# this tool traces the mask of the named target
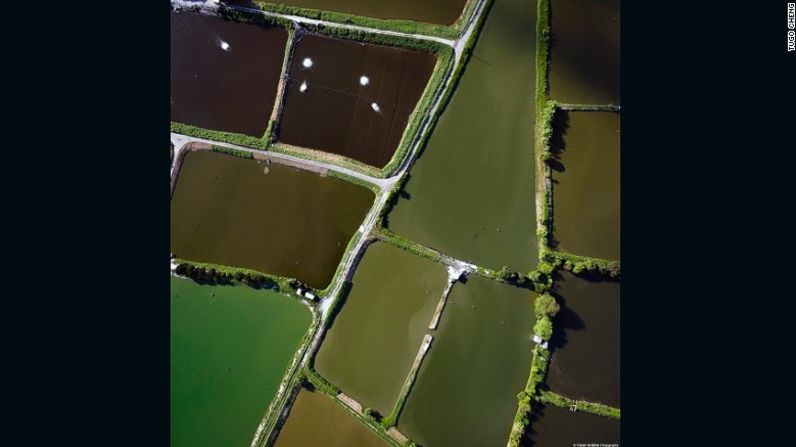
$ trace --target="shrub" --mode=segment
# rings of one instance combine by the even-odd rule
[[[376,422],[377,422],[381,421],[382,417],[377,410],[371,409],[373,408],[366,407],[363,411],[363,412],[367,417]]]
[[[550,338],[552,335],[553,328],[551,319],[547,316],[543,316],[537,320],[534,326],[534,330],[535,334],[546,340]]]
[[[537,315],[537,318],[544,317],[552,318],[558,313],[560,309],[559,305],[553,297],[546,293],[541,295],[535,300],[534,305],[535,314]]]

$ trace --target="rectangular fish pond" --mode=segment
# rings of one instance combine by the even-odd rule
[[[559,155],[559,160],[551,163],[553,183],[553,236],[558,242],[558,249],[565,252],[608,260],[620,260],[620,114],[611,112],[576,112],[558,111],[554,122],[554,135],[551,145]]]
[[[187,152],[179,172],[171,203],[171,249],[178,258],[192,261],[238,267],[300,280],[320,290],[328,286],[347,246],[364,219],[374,200],[374,193],[370,190],[343,180],[272,162],[248,159],[209,151]]]
[[[534,78],[536,2],[524,0],[497,0],[489,11],[486,23],[458,87],[435,128],[427,145],[412,169],[404,192],[388,217],[388,227],[397,233],[459,259],[494,269],[506,265],[517,271],[528,272],[537,265],[537,254],[534,171]]]
[[[528,377],[532,353],[533,299],[536,295],[528,290],[514,287],[473,275],[464,282],[455,284],[442,315],[438,329],[432,332],[434,340],[423,363],[398,421],[398,429],[419,445],[436,447],[487,446],[503,446],[507,443],[517,405],[517,394],[524,389]]]
[[[552,391],[568,398],[600,403],[614,407],[620,408],[620,282],[590,278],[584,278],[562,270],[555,281],[553,293],[562,308],[554,320],[554,331],[550,344],[552,356],[548,370],[546,381]]]
[[[272,291],[258,290],[246,287],[200,285],[192,281],[172,277],[171,282],[171,447],[248,447],[278,388],[281,380],[311,321],[311,312],[297,300]]]
[[[384,416],[390,413],[417,353],[447,282],[447,274],[444,266],[428,259],[411,254],[388,244],[378,242],[369,246],[354,275],[352,289],[326,335],[315,361],[315,369],[331,383],[365,407],[373,408]]]
[[[430,53],[332,38],[311,34],[304,34],[299,39],[292,58],[285,92],[286,98],[279,124],[278,141],[293,146],[319,150],[351,158],[371,166],[382,168],[390,161],[400,142],[409,119],[426,87],[436,63],[436,56]]]
[[[550,57],[550,97],[561,102],[591,104],[620,104],[620,47],[619,43],[620,29],[620,0],[585,1],[581,0],[552,0],[551,10],[553,42]]]
[[[369,429],[329,398],[319,393],[301,389],[292,406],[289,415],[276,440],[275,447],[307,447],[312,446],[335,447],[385,447],[387,444]]]
[[[171,11],[171,121],[213,130],[238,133],[259,138],[264,135],[274,105],[287,42],[287,31],[280,27],[238,23],[221,18],[193,13]]]

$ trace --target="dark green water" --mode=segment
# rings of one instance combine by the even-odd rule
[[[315,446],[332,447],[382,447],[386,445],[379,437],[330,399],[323,395],[302,389],[294,402],[287,420],[279,433],[275,447],[311,447]]]
[[[363,221],[375,197],[370,190],[336,178],[326,177],[275,163],[260,162],[207,151],[188,153],[181,168],[171,203],[171,247],[176,256],[188,260],[249,268],[261,272],[297,278],[321,290],[328,285],[350,240]]]
[[[619,46],[620,26],[620,0],[552,0],[552,30],[555,42],[551,50],[550,94],[552,98],[563,102],[600,104],[607,103],[620,104],[620,50]]]
[[[554,333],[551,341],[552,357],[546,380],[552,391],[570,398],[601,403],[620,408],[620,283],[607,281],[590,281],[564,271],[554,283],[554,294],[563,308],[554,320]]]
[[[562,122],[567,122],[568,127],[562,141],[556,138],[563,147],[560,164],[554,164],[553,170],[554,216],[554,236],[559,242],[558,249],[564,252],[610,260],[620,260],[620,117],[618,113],[602,112],[564,112]]]
[[[518,271],[531,271],[538,261],[535,228],[533,133],[534,115],[533,88],[535,76],[534,64],[535,2],[523,0],[497,0],[491,10],[486,25],[454,96],[441,118],[424,152],[410,172],[411,176],[406,188],[409,198],[401,198],[389,218],[389,227],[400,234],[459,258],[496,269],[506,264]]]
[[[171,278],[171,447],[210,447],[223,446],[248,447],[274,395],[294,353],[312,320],[309,310],[297,301],[273,292],[241,287],[199,285],[191,281]]]
[[[366,406],[376,409],[384,416],[390,412],[418,351],[442,292],[447,284],[447,274],[443,266],[432,261],[383,243],[375,243],[369,247],[355,273],[352,290],[323,343],[316,359],[317,371],[344,392]]]
[[[532,310],[533,293],[479,277],[470,277],[466,284],[457,283],[453,288],[437,331],[432,332],[435,338],[419,371],[417,379],[398,422],[398,429],[420,445],[432,447],[455,446],[502,446],[507,442],[517,404],[515,395],[524,388],[529,372],[532,346],[531,336],[534,320]]]
[[[535,404],[534,409],[535,414],[530,419],[531,423],[521,444],[524,447],[554,447],[561,446],[568,447],[578,445],[607,445],[620,443],[620,420],[603,417],[581,412],[576,412],[550,405],[541,405]]]
[[[461,14],[466,0],[327,0],[282,0],[281,3],[293,6],[334,11],[351,14],[386,19],[403,19],[447,25],[452,24]],[[248,3],[245,1],[238,1],[232,3]]]

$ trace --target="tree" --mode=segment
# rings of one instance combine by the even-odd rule
[[[363,411],[364,414],[368,417],[376,422],[378,422],[381,420],[381,416],[378,412],[378,411],[368,407],[366,407]]]
[[[242,272],[238,271],[234,274],[234,278],[238,281],[242,281],[244,277],[244,275]]]
[[[548,294],[544,294],[535,299],[534,306],[534,310],[537,317],[546,316],[551,318],[555,316],[560,310],[560,306],[553,297]]]
[[[544,316],[539,318],[534,326],[534,330],[535,334],[546,340],[549,339],[552,335],[553,328],[551,318]]]
[[[512,271],[508,266],[504,265],[498,272],[498,275],[504,280],[508,281],[513,277],[517,276],[516,272]]]

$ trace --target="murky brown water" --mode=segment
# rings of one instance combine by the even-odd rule
[[[560,163],[553,163],[554,223],[554,237],[559,242],[558,249],[564,252],[610,260],[620,260],[620,117],[618,113],[604,112],[564,112],[556,127],[566,127],[562,138],[554,138],[553,145],[562,147]]]
[[[297,44],[289,72],[290,77],[286,90],[286,99],[281,119],[278,140],[283,143],[340,154],[379,168],[387,164],[398,146],[408,120],[430,77],[436,63],[436,56],[427,53],[329,38],[315,35],[304,35]]]
[[[312,446],[335,447],[382,447],[387,445],[378,436],[326,396],[301,389],[291,409],[287,420],[281,430],[275,443],[275,447],[308,447]]]
[[[277,86],[281,72],[288,33],[282,28],[236,23],[219,18],[184,12],[171,12],[171,120],[213,130],[234,132],[257,137],[263,137],[274,104]]]
[[[620,408],[620,284],[616,282],[586,280],[564,270],[554,284],[554,293],[562,308],[554,323],[554,334],[551,341],[552,357],[547,377],[547,383],[552,391],[570,398],[601,403]]]
[[[552,0],[552,30],[554,37],[554,43],[551,54],[550,90],[552,98],[560,101],[574,103],[620,103],[620,77],[619,73],[620,59],[619,39],[620,33],[620,0],[603,0],[599,1],[579,0]]]
[[[566,409],[550,405],[540,405],[534,404],[534,410],[535,414],[530,418],[531,422],[521,443],[522,447],[566,447],[582,445],[584,446],[593,445],[597,446],[614,444],[619,445],[620,441],[620,420],[603,417],[581,412],[572,412]]]
[[[462,12],[466,0],[327,0],[282,0],[278,3],[299,7],[326,10],[384,19],[404,19],[446,25],[454,23]],[[252,2],[238,0],[231,3],[246,4]]]
[[[269,164],[206,151],[188,153],[181,168],[171,203],[171,247],[176,256],[184,259],[247,268],[266,273],[297,278],[317,288],[328,286],[347,245],[373,203],[374,195],[370,190],[336,178],[326,177],[274,163]]]

